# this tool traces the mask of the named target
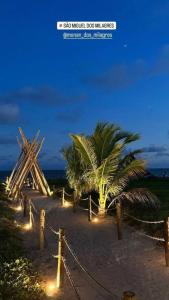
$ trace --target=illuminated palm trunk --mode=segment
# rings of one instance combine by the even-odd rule
[[[106,213],[106,198],[104,192],[104,188],[102,184],[99,186],[99,203],[98,214],[100,217],[104,217]]]

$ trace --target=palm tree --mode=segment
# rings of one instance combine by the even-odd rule
[[[72,185],[72,177],[74,187],[77,186],[79,190],[85,190],[89,191],[94,190],[98,192],[99,196],[99,214],[104,216],[106,209],[106,204],[108,199],[118,200],[125,199],[149,202],[153,202],[157,199],[151,193],[144,189],[138,189],[128,192],[125,191],[130,181],[144,175],[145,173],[145,160],[135,158],[135,155],[141,152],[140,150],[131,151],[127,154],[125,154],[126,146],[130,143],[139,139],[139,135],[130,133],[122,130],[120,127],[113,124],[105,123],[98,123],[93,134],[91,136],[79,135],[71,135],[73,143],[69,150],[71,153],[71,157],[64,155],[68,163],[67,173],[69,182]],[[70,158],[73,156],[75,157],[76,162]]]
[[[74,188],[76,198],[80,198],[81,194],[85,191],[86,185],[83,178],[83,171],[81,163],[80,155],[78,150],[76,149],[74,144],[66,148],[63,148],[62,151],[61,151],[64,157],[67,162],[67,168],[66,173],[69,184],[69,185],[73,190]]]

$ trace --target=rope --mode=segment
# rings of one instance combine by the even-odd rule
[[[54,192],[62,192],[64,190],[57,188],[59,189],[54,189]]]
[[[99,281],[95,279],[93,275],[81,264],[78,258],[74,252],[70,247],[70,246],[67,241],[65,237],[63,237],[63,241],[64,240],[67,247],[69,251],[73,257],[76,262],[84,273],[85,273],[98,285],[103,289],[109,294],[112,295],[112,296],[117,298],[118,297],[109,290],[102,285]]]
[[[54,234],[59,235],[59,232],[55,231],[53,228],[53,227],[47,225],[47,226]]]
[[[91,213],[95,215],[96,216],[98,215],[93,211],[91,209]]]
[[[69,269],[66,263],[66,262],[65,258],[62,257],[63,264],[66,272],[66,274],[68,278],[73,289],[78,300],[81,300],[80,296],[78,292],[74,282],[71,276],[70,270]]]
[[[32,201],[31,200],[30,204],[32,207],[34,211],[38,216],[39,214],[39,213]]]
[[[72,197],[72,195],[67,193],[65,190],[64,193],[65,194],[70,197]]]
[[[130,215],[126,213],[124,213],[125,215],[137,221],[148,224],[155,224],[164,223],[164,221],[162,220],[158,221],[154,221],[142,220]]]
[[[88,211],[88,209],[83,208],[79,206],[77,207],[82,210]]]
[[[142,236],[144,236],[154,240],[160,241],[164,242],[165,241],[164,238],[161,238],[148,235],[142,232],[136,231],[137,233],[138,234]]]
[[[82,198],[79,200],[83,201],[87,201],[88,200],[88,196],[87,198]]]
[[[99,207],[93,200],[92,198],[91,201],[97,208]]]
[[[115,210],[117,208],[113,207],[112,208],[108,208],[107,207],[106,212],[109,210]]]

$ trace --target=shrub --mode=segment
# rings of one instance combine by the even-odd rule
[[[27,299],[36,300],[42,299],[44,295],[41,287],[40,287],[38,275],[34,271],[32,268],[32,264],[26,259],[24,258],[20,258],[9,263],[5,262],[0,266],[0,299],[3,300],[29,300]]]

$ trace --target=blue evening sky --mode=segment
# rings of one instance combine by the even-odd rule
[[[59,150],[70,142],[69,133],[91,133],[98,120],[117,123],[127,130],[140,133],[142,139],[134,145],[145,149],[145,156],[150,167],[169,167],[169,25],[169,1],[151,0],[122,0],[73,1],[15,0],[0,1],[0,170],[11,169],[19,153],[19,148],[16,142],[16,135],[18,135],[18,126],[22,127],[28,137],[32,138],[38,128],[46,139],[40,157],[42,167],[48,169],[59,169],[65,166]],[[113,40],[63,40],[61,31],[56,31],[56,21],[117,21],[117,30],[113,32]]]

